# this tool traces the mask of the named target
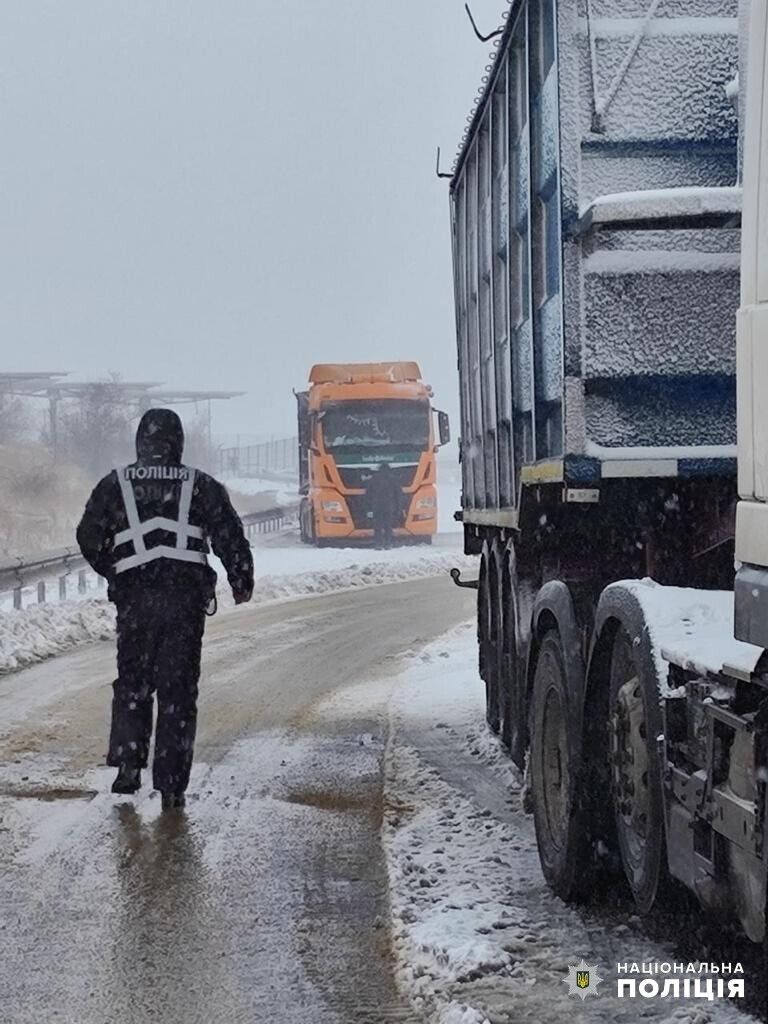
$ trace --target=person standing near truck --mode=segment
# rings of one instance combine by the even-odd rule
[[[383,463],[372,476],[368,489],[368,493],[373,519],[375,547],[389,549],[392,545],[394,528],[400,524],[402,512],[402,492],[395,474],[388,463]]]
[[[112,715],[107,764],[119,770],[111,791],[122,794],[136,793],[141,785],[141,770],[147,766],[152,727],[154,694],[158,703],[153,770],[153,786],[161,792],[163,809],[183,806],[191,769],[196,728],[198,683],[206,609],[215,597],[216,574],[206,561],[210,546],[224,564],[236,604],[249,601],[253,591],[253,562],[250,546],[224,486],[207,474],[181,463],[185,435],[178,415],[170,409],[151,409],[142,416],[136,435],[137,461],[107,474],[93,489],[76,533],[81,552],[94,570],[108,580],[108,596],[117,606],[117,652],[118,676],[113,685]]]

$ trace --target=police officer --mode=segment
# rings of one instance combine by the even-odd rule
[[[389,549],[392,545],[394,528],[401,523],[403,494],[396,475],[388,463],[383,463],[373,475],[368,486],[368,496],[372,511],[374,530],[375,547]]]
[[[142,416],[136,435],[137,461],[112,471],[97,484],[88,501],[76,534],[83,555],[96,572],[108,580],[108,596],[117,606],[117,652],[118,676],[113,685],[112,717],[107,764],[119,769],[111,791],[123,794],[136,792],[141,786],[141,769],[147,766],[155,691],[158,707],[152,782],[161,793],[163,809],[183,806],[191,769],[196,728],[198,682],[205,613],[215,596],[216,572],[207,564],[208,543],[224,565],[236,604],[249,601],[253,591],[253,562],[250,547],[224,486],[207,474],[182,464],[184,436],[180,418],[170,409],[151,409]]]

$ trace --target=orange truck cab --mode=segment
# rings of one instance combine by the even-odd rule
[[[393,531],[396,538],[429,543],[437,529],[436,451],[450,440],[448,415],[431,408],[432,389],[423,382],[417,362],[395,362],[362,364],[318,364],[311,369],[309,390],[297,393],[302,541],[316,545],[365,541],[374,537],[373,509],[367,492],[373,475],[384,462],[392,468],[402,493],[401,513]]]

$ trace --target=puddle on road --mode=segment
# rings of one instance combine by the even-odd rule
[[[345,812],[370,808],[372,803],[370,795],[322,791],[307,789],[297,789],[288,793],[284,798],[286,802],[330,811]]]
[[[76,800],[91,801],[97,794],[96,790],[66,787],[26,786],[0,786],[0,798],[29,799],[47,802]]]

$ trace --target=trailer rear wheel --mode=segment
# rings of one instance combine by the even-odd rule
[[[649,912],[661,891],[666,891],[669,885],[664,834],[663,798],[656,737],[661,727],[658,712],[657,679],[648,679],[636,662],[632,641],[625,629],[621,627],[614,638],[611,654],[610,681],[609,733],[612,797],[618,844],[623,868],[639,912],[644,914]]]
[[[531,734],[530,771],[534,819],[540,862],[546,881],[556,894],[566,900],[576,897],[579,883],[579,853],[582,841],[574,794],[578,767],[578,758],[571,721],[567,680],[559,633],[551,628],[540,642],[533,684]]]

